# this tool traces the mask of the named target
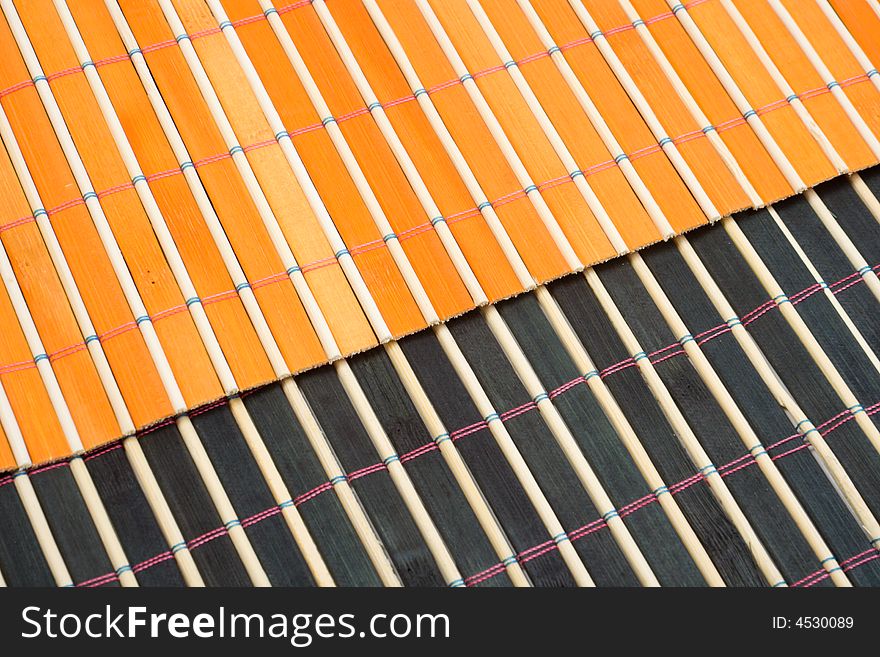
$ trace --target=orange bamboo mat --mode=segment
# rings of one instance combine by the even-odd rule
[[[880,56],[880,7],[872,0],[697,0],[682,4],[658,0],[303,0],[289,4],[250,0],[2,0],[0,16],[0,127],[7,126],[0,155],[0,235],[6,263],[0,295],[0,382],[10,410],[0,414],[0,471],[70,455],[59,414],[66,405],[86,450],[185,410],[396,338],[579,269],[690,229],[758,202],[768,204],[796,192],[788,168],[807,186],[878,163],[880,108],[876,63]],[[59,383],[62,399],[48,392],[45,360]]]

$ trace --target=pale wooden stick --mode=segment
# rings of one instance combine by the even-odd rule
[[[675,241],[682,257],[706,293],[708,297],[770,392],[781,408],[785,410],[795,428],[810,445],[833,480],[874,546],[880,546],[880,526],[844,468],[825,440],[788,390],[770,364],[752,337],[747,331],[694,249],[685,237],[679,236]]]
[[[744,118],[796,194],[806,189],[806,185],[789,161],[757,113],[752,107],[710,44],[691,17],[685,6],[670,0],[666,1],[684,29],[706,61]],[[669,79],[671,70],[674,74],[676,90],[681,97],[690,93],[673,69],[667,58],[663,55],[663,69]],[[619,0],[628,10],[628,16],[638,16],[629,0]],[[650,34],[643,23],[639,33]],[[717,136],[717,131],[711,132]]]
[[[172,235],[162,215],[101,79],[96,67],[86,63],[93,61],[64,0],[55,0],[55,6],[91,88],[144,209],[147,215],[178,286],[217,376],[229,401],[230,410],[277,504],[291,500],[291,496],[243,402],[237,396],[238,386]],[[282,515],[318,585],[333,585],[333,580],[322,557],[295,506],[285,505],[280,507]]]
[[[281,386],[324,470],[382,582],[387,586],[400,586],[401,582],[382,544],[350,486],[317,421],[292,379],[291,374],[219,219],[194,167],[184,165],[192,161],[179,133],[150,72],[143,55],[116,1],[106,0],[105,4],[134,65],[190,189],[209,230],[276,377],[282,380]]]
[[[819,532],[769,455],[766,449],[684,322],[639,254],[633,254],[629,257],[630,263],[669,327],[686,353],[688,358],[748,450],[766,479],[820,562],[836,586],[852,586]]]
[[[10,0],[3,0],[0,3],[30,73],[35,81],[35,86],[61,146],[88,211],[134,317],[138,318],[138,326],[175,413],[186,413],[186,403],[154,328],[92,185],[52,91],[35,55],[23,26]],[[177,419],[178,428],[212,497],[226,529],[254,585],[269,585],[269,581],[240,523],[204,448],[187,416],[181,414]]]
[[[850,52],[855,58],[860,66],[877,89],[880,90],[880,75],[878,75],[877,70],[867,55],[847,28],[836,12],[827,0],[815,0],[822,11]],[[876,12],[878,6],[875,0],[868,1]]]
[[[535,280],[522,259],[514,244],[451,134],[444,123],[428,93],[424,93],[424,87],[400,42],[374,0],[362,0],[366,9],[405,78],[413,94],[441,142],[445,150],[500,247],[523,289],[530,290],[535,288]]]
[[[587,181],[586,176],[577,174],[582,172],[547,114],[494,27],[478,0],[467,0],[468,6],[520,93],[581,195],[584,199],[612,246],[619,255],[628,253],[629,249],[606,210]],[[674,232],[668,224],[662,231],[664,239],[670,237]]]
[[[99,340],[90,338],[96,336],[96,332],[42,203],[19,146],[4,111],[0,106],[0,137],[3,141],[26,198],[80,330],[101,382],[124,438],[122,443],[136,477],[155,516],[165,539],[173,554],[186,583],[191,586],[202,586],[203,582],[165,498],[136,438],[132,437],[135,429]]]
[[[137,581],[113,526],[88,471],[79,455],[83,452],[82,442],[69,409],[30,313],[4,246],[0,243],[0,274],[35,364],[71,452],[76,455],[69,463],[72,474],[106,552],[122,586],[137,586]]]
[[[845,310],[835,294],[831,290],[821,275],[776,211],[772,206],[768,206],[769,213],[778,227],[813,278],[821,286],[825,297],[846,326],[855,341],[876,370],[880,373],[880,360],[874,352]]]
[[[374,0],[364,0],[366,8],[406,78],[414,94],[478,207],[493,231],[521,283],[525,288],[531,276],[512,244],[508,235],[470,168],[447,129],[428,94],[418,92],[423,86],[401,44]],[[665,484],[609,391],[600,377],[590,377],[587,381],[603,409],[653,491],[666,491]],[[712,585],[723,585],[722,579],[672,496],[659,492],[658,500],[706,579]],[[536,296],[545,314],[577,367],[584,373],[594,370],[592,362],[577,337],[573,332],[553,299],[543,286],[537,286]]]
[[[513,558],[512,549],[483,496],[451,441],[441,439],[449,435],[417,380],[400,348],[394,342],[386,342],[386,351],[421,417],[439,445],[441,454],[448,465],[501,561],[510,564],[508,569],[515,583],[525,586],[528,582],[519,564]],[[241,64],[270,126],[276,134],[287,135],[286,131],[271,99],[265,89],[223,8],[214,0],[208,0],[212,13],[219,22],[237,59]],[[321,224],[335,251],[349,253],[344,243],[309,178],[288,136],[279,140],[293,169],[301,168],[315,198],[313,209],[326,216],[326,223]],[[279,41],[284,43],[287,56],[298,64],[298,73],[308,84],[318,110],[324,116],[325,103],[276,12],[269,11],[268,15]],[[373,327],[379,335],[387,334],[390,340],[390,333],[350,254],[344,260],[350,266],[343,269],[362,306],[375,309],[374,313],[366,313],[372,325],[374,315],[380,319],[379,325]],[[470,290],[476,289],[483,303],[487,301],[469,267],[463,279]],[[332,129],[339,140],[345,140],[333,121]],[[340,143],[340,147],[350,159],[351,154],[346,143]],[[262,2],[264,13],[270,9],[270,3]],[[422,196],[428,193],[423,184],[421,191]],[[434,217],[439,216],[439,209],[435,209]],[[454,256],[454,251],[447,248],[450,255]],[[414,170],[411,160],[408,165]]]
[[[72,587],[74,584],[52,533],[28,475],[21,469],[14,476],[14,484],[19,495],[22,505],[34,531],[35,536],[57,586],[62,587]],[[0,392],[3,398],[0,404],[5,403],[5,392]],[[8,427],[4,424],[4,430],[9,434]]]
[[[566,262],[569,269],[573,271],[580,271],[584,268],[562,229],[556,220],[527,171],[502,127],[445,31],[439,20],[426,0],[415,0],[424,19],[486,125],[516,177],[544,225]]]
[[[538,406],[544,418],[585,488],[603,515],[607,518],[613,534],[641,580],[648,585],[657,585],[658,583],[647,562],[614,509],[609,499],[560,416],[542,388],[529,364],[506,325],[494,307],[490,306],[483,310],[489,326],[525,386],[531,389],[531,394],[539,399]],[[427,196],[427,188],[410,160],[404,171],[414,187],[422,189]],[[345,59],[353,60],[353,54],[344,43],[344,39],[334,23],[330,32],[336,34],[336,49],[345,53]],[[371,99],[372,103],[379,104],[359,68],[356,72],[365,100]],[[430,212],[437,207],[432,199],[425,209]],[[349,64],[349,70],[353,70],[354,64]],[[381,117],[387,120],[382,109]],[[332,22],[332,15],[325,19]]]
[[[850,169],[820,127],[815,121],[800,98],[795,92],[766,50],[753,30],[732,0],[721,0],[721,4],[745,39],[795,113],[802,122],[809,133],[815,140],[839,173],[847,173]]]
[[[73,586],[73,582],[47,521],[41,505],[33,488],[26,470],[32,463],[17,420],[9,401],[2,383],[0,381],[0,422],[19,469],[13,475],[13,482],[41,550],[57,586],[66,587]]]
[[[613,326],[637,365],[642,376],[664,413],[695,466],[708,484],[725,513],[744,541],[757,565],[769,584],[773,586],[786,586],[784,579],[764,546],[695,435],[630,328],[594,270],[588,269],[583,274]]]
[[[880,446],[880,431],[875,427],[850,389],[796,311],[758,254],[734,220],[726,216],[721,222],[737,248],[772,298],[776,300],[783,315],[841,399],[854,413],[859,426],[876,447]],[[651,53],[660,64],[666,77],[672,82],[677,80],[676,91],[694,117],[705,117],[689,90],[685,86],[658,45]],[[757,194],[742,172],[741,168],[732,156],[724,161],[751,198]],[[711,139],[718,134],[710,130],[710,141],[719,153],[731,153],[720,139]],[[726,89],[730,94],[737,88],[728,73]],[[706,40],[698,30],[691,38]],[[715,55],[719,69],[716,73],[723,73],[723,66]],[[636,29],[641,33],[648,33],[643,38],[653,40],[648,31]],[[686,9],[682,6],[676,13],[687,14]],[[782,160],[776,164],[785,164],[787,160],[782,154]],[[694,21],[688,15],[681,20]],[[633,20],[640,20],[637,15],[633,11]],[[710,56],[715,53],[703,53]]]
[[[253,199],[275,247],[284,264],[329,360],[334,361],[336,371],[373,444],[387,468],[392,481],[400,493],[444,577],[450,586],[463,586],[464,582],[449,551],[420,498],[347,362],[343,360],[332,332],[303,275],[242,149],[235,141],[235,135],[209,79],[197,56],[175,9],[169,0],[159,0],[160,6],[205,100]]]
[[[861,116],[812,44],[783,4],[778,0],[768,0],[771,7],[794,39],[839,104],[853,124],[859,134],[869,147],[876,158],[880,159],[880,141]],[[880,88],[880,80],[873,80],[874,75],[871,80]]]
[[[559,71],[587,116],[622,173],[649,215],[662,236],[667,239],[676,233],[658,204],[640,177],[595,104],[569,64],[561,48],[557,45],[533,6],[530,0],[517,0],[520,7]]]
[[[605,38],[598,25],[580,0],[569,0],[569,4],[587,32],[591,35],[594,44],[636,107],[662,149],[704,213],[711,222],[720,218],[719,212],[665,130],[645,97],[614,50],[609,41]],[[755,196],[751,202],[760,202],[760,197]],[[653,40],[647,42],[650,50]]]

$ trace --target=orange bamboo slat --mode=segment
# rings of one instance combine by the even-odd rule
[[[24,156],[91,317],[125,401],[135,423],[142,426],[173,412],[146,347],[89,215],[35,89],[28,85],[4,96],[0,101],[18,138]],[[0,22],[0,56],[5,64],[0,68],[0,86],[5,89],[30,78],[5,20]]]
[[[454,71],[415,5],[407,0],[382,0],[379,4],[403,47],[421,82],[429,92],[433,103],[484,191],[533,276],[542,283],[568,271],[565,261],[543,224],[535,209],[522,190],[513,171],[506,162],[501,151],[468,95],[459,83]],[[383,102],[392,102],[398,98],[379,98]],[[404,97],[410,98],[411,94],[407,92]]]
[[[423,319],[365,204],[326,132],[320,128],[322,117],[318,115],[274,33],[266,21],[258,21],[236,26],[236,31],[258,73],[337,228],[352,255],[391,333],[398,336],[424,327]],[[254,0],[235,0],[222,3],[231,21],[238,21],[260,13],[259,3]]]
[[[830,0],[831,5],[872,63],[876,67],[880,61],[880,40],[877,36],[880,32],[880,16],[871,6],[867,0]]]
[[[836,170],[790,105],[786,104],[779,88],[722,4],[715,2],[705,2],[694,5],[688,11],[751,105],[758,112],[763,122],[804,182],[809,185],[815,185],[837,174]],[[861,141],[853,128],[851,137],[856,138],[843,144],[845,148],[842,156],[849,166],[857,168],[873,158],[868,148]],[[763,112],[759,108],[772,108],[772,112]],[[775,108],[781,101],[783,106]]]
[[[791,195],[793,191],[772,159],[724,89],[720,82],[678,21],[674,19],[651,23],[649,29],[680,77],[712,124],[717,127],[724,125],[730,126],[719,133],[761,198],[768,202]],[[642,17],[658,15],[669,8],[664,0],[634,0],[633,4]],[[734,124],[726,124],[733,119]],[[727,208],[728,213],[734,208]]]
[[[582,196],[575,186],[561,183],[571,176],[554,150],[522,96],[464,0],[452,0],[430,4],[470,73],[487,72],[476,76],[475,80],[534,181],[552,181],[557,184],[546,184],[541,192],[581,262],[586,264],[599,262],[614,256],[614,249]]]
[[[535,9],[569,64],[643,181],[676,231],[683,231],[705,223],[706,218],[667,158],[658,145],[657,141],[607,64],[566,0],[557,1],[533,2]]]
[[[244,184],[227,152],[222,138],[178,49],[171,46],[144,52],[155,81],[182,137],[203,183],[289,368],[294,372],[326,360],[321,346],[281,261],[275,250]],[[130,2],[119,3],[138,42],[146,46],[174,39],[159,8],[152,3]]]
[[[444,151],[442,143],[416,102],[397,103],[384,110],[443,215],[448,218],[459,216],[475,209],[473,200],[450,159]],[[329,2],[328,6],[378,98],[382,101],[407,97],[412,93],[405,79],[362,3],[337,3]],[[476,213],[464,221],[453,221],[448,224],[483,289],[492,302],[522,291],[514,272],[482,216]]]
[[[815,1],[806,2],[783,0],[783,4],[791,14],[803,32],[808,36],[811,43],[855,107],[875,136],[880,137],[880,91],[865,75],[866,71],[862,68]]]
[[[102,206],[150,316],[170,308],[185,307],[185,302],[157,241],[148,218],[134,188],[120,190],[101,199]],[[100,109],[82,73],[75,73],[51,81],[52,89],[96,191],[110,189],[130,178],[107,125],[102,121]],[[188,313],[181,312],[166,316],[156,324],[156,330],[188,405],[198,405],[222,396],[222,391],[192,319]],[[78,66],[78,61],[50,0],[27,0],[20,8],[24,24],[44,70],[59,71]]]
[[[230,293],[234,286],[183,176],[177,175],[157,177],[158,173],[175,170],[177,162],[135,71],[127,61],[101,67],[100,75],[142,169],[149,178],[150,186],[187,268],[239,387],[245,389],[272,380],[273,372],[237,295]],[[69,6],[92,58],[101,60],[119,55],[125,50],[102,0],[86,0]]]
[[[471,308],[473,303],[438,236],[433,230],[425,230],[425,224],[432,218],[427,216],[378,127],[370,115],[364,114],[338,123],[345,137],[395,233],[399,235],[413,233],[411,239],[402,240],[401,244],[440,318],[448,318]],[[363,100],[312,7],[304,7],[282,14],[282,20],[311,73],[334,117],[339,118],[363,107]]]
[[[837,101],[828,91],[821,78],[789,32],[770,6],[762,0],[738,0],[734,3],[747,21],[769,55],[843,159],[853,169],[861,168],[874,162],[874,157]],[[792,158],[792,162],[797,168],[798,162]]]
[[[592,173],[587,179],[630,249],[636,249],[659,240],[661,235],[618,167],[611,165],[614,156],[603,142],[566,81],[550,59],[542,57],[521,65],[520,69],[535,93],[581,169]],[[482,5],[515,60],[520,60],[542,50],[541,41],[514,0],[486,0]]]
[[[338,263],[334,261],[334,253],[278,144],[273,144],[274,135],[260,109],[256,98],[249,88],[244,75],[223,35],[211,33],[193,41],[193,45],[242,144],[267,144],[262,148],[248,152],[247,157],[298,263],[327,262],[326,266],[309,270],[304,274],[342,352],[350,353],[376,345],[376,339]],[[207,6],[200,0],[175,0],[174,5],[187,32],[198,33],[215,28],[217,23]]]
[[[41,339],[85,447],[90,448],[118,437],[119,428],[79,329],[53,264],[37,227],[31,219],[32,215],[6,151],[0,148],[0,196],[3,200],[0,211],[0,237]],[[27,367],[35,366],[32,360]],[[9,365],[4,361],[0,367]]]
[[[38,371],[33,365],[33,358],[5,287],[0,285],[0,331],[2,335],[0,342],[0,360],[4,365],[0,379],[20,428],[32,462],[39,463],[64,457],[70,453],[70,447],[63,434],[62,429]]]
[[[674,139],[681,154],[718,210],[723,214],[748,205],[748,199],[711,144],[700,136],[704,127],[694,120],[641,39],[631,28],[605,35],[609,43],[629,73],[649,102],[670,138]],[[626,15],[615,2],[583,2],[601,30],[607,31],[629,25]],[[648,12],[648,16],[658,16],[669,12],[663,8]],[[668,22],[672,17],[651,24],[655,27],[660,24]],[[737,117],[735,110],[726,116],[725,120]],[[560,3],[566,0],[552,0]]]

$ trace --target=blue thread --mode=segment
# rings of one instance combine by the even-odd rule
[[[527,195],[533,191],[538,191],[537,185],[531,184],[524,189],[524,193]]]
[[[782,294],[773,298],[773,300],[777,305],[781,305],[785,303],[791,303],[790,300],[786,294]]]
[[[147,180],[145,176],[141,174],[139,174],[134,177],[131,179],[132,185],[136,185],[141,182],[147,182]]]
[[[584,382],[588,382],[591,378],[596,377],[600,375],[599,371],[594,369],[590,371],[583,375],[583,378]]]
[[[343,474],[344,475],[337,475],[330,479],[330,484],[334,486],[344,482],[347,482],[348,480],[347,476]]]
[[[178,35],[180,36],[175,37],[175,41],[179,44],[180,43],[184,40],[190,40],[190,39],[189,35],[185,34]]]
[[[773,584],[772,588],[785,587],[787,587],[787,585],[785,581],[780,581],[774,584]]]
[[[492,422],[492,421],[499,420],[499,422],[501,418],[497,412],[493,412],[484,418],[485,423],[488,424]]]
[[[561,49],[557,46],[555,45],[550,47],[547,51],[548,55],[552,55],[556,53],[561,52]]]
[[[47,80],[46,76],[41,74],[33,78],[34,85],[35,84],[41,81],[49,83],[48,82],[48,78]]]
[[[685,9],[685,6],[681,3],[679,3],[674,6],[671,10],[673,14],[677,14],[678,11]]]
[[[808,423],[811,421],[807,418],[804,418],[804,419],[797,423],[795,427],[797,431],[800,431],[802,425],[806,423]]]
[[[97,201],[98,197],[96,193],[92,191],[88,191],[90,192],[86,192],[83,196],[83,200],[87,202],[88,201],[93,199]]]
[[[141,326],[139,325],[145,322],[150,322],[150,317],[146,315],[142,315],[144,316],[140,316],[135,319],[137,326]]]
[[[849,407],[848,410],[854,415],[858,414],[860,412],[864,412],[865,410],[862,404],[856,404],[856,405]]]
[[[197,303],[201,303],[201,299],[197,296],[196,297],[192,297],[186,300],[186,304],[188,308],[189,307]]]
[[[669,490],[667,486],[663,485],[653,490],[652,493],[655,497],[658,497],[663,494],[669,494]]]
[[[597,38],[605,36],[601,30],[597,30],[589,34],[590,39],[594,40],[594,42]]]
[[[459,79],[461,83],[464,83],[469,80],[473,80],[473,76],[469,73],[467,73],[462,76]]]
[[[271,14],[273,13],[278,14],[277,9],[273,7],[268,9],[264,11],[264,15],[267,17]]]
[[[84,344],[87,345],[94,341],[100,341],[98,336],[93,334],[88,336],[84,339]]]
[[[232,23],[230,21],[226,20],[227,21],[224,21],[219,24],[219,28],[221,31],[227,28],[228,27],[233,27]]]
[[[332,116],[324,117],[321,121],[322,125],[326,127],[328,125],[331,123],[335,123],[336,119]]]
[[[512,60],[510,60],[504,63],[504,67],[507,69],[517,66],[516,62]]]
[[[284,509],[294,507],[295,505],[294,501],[291,499],[289,499],[282,502],[278,505],[279,508],[283,510]]]
[[[397,454],[393,454],[383,459],[383,463],[386,467],[392,463],[396,461],[399,461],[399,457]]]
[[[704,478],[710,476],[713,474],[717,474],[717,470],[713,463],[703,467],[699,469],[700,474],[702,474]]]
[[[398,239],[397,235],[396,234],[392,232],[383,236],[383,241],[386,243],[393,239]]]
[[[540,403],[542,401],[549,399],[549,395],[545,392],[540,393],[534,397],[532,401],[536,404]]]
[[[632,23],[633,27],[638,28],[636,27],[644,26],[646,25],[644,20],[639,18]]]
[[[382,104],[378,101],[374,101],[367,106],[368,111],[372,112],[373,110],[382,108]]]
[[[123,574],[127,572],[133,572],[132,567],[129,565],[123,565],[116,569],[115,572],[117,576],[121,576]]]
[[[831,90],[835,87],[839,87],[841,85],[835,80],[833,80],[826,85],[829,90]]]
[[[689,342],[691,342],[695,341],[694,337],[690,334],[686,334],[679,339],[679,344],[683,346]]]
[[[346,255],[350,255],[350,253],[347,248],[343,248],[334,254],[337,259],[338,259]]]
[[[234,519],[229,521],[224,524],[225,529],[228,531],[236,527],[241,527],[241,523],[239,519]]]
[[[434,439],[434,443],[438,446],[444,442],[451,440],[451,436],[447,433],[443,433],[439,435]]]
[[[516,557],[512,555],[511,555],[502,560],[502,564],[506,567],[510,566],[514,564],[518,563],[518,561]]]
[[[584,172],[583,171],[579,169],[575,169],[574,171],[570,172],[569,177],[573,180],[579,176],[585,176]]]
[[[86,60],[80,64],[81,68],[81,69],[85,70],[86,68],[90,66],[94,68],[95,66],[94,62],[90,60]]]
[[[624,153],[622,153],[614,157],[615,162],[619,164],[621,162],[629,159],[627,155]]]
[[[179,169],[180,167],[181,172],[183,172],[188,168],[195,168],[195,165],[190,161],[186,161],[181,163]]]
[[[612,509],[602,515],[603,520],[607,522],[608,521],[616,517],[619,517],[619,514],[617,510]]]
[[[426,94],[428,93],[426,89],[422,87],[420,87],[413,92],[414,97],[417,98],[421,95]]]
[[[289,276],[301,271],[301,268],[297,265],[296,265],[289,267],[286,271],[287,275]]]
[[[664,137],[663,137],[658,141],[658,145],[662,148],[664,146],[668,144],[672,144],[673,140],[667,136]]]
[[[290,136],[288,132],[283,130],[275,134],[275,138],[278,142],[279,141],[284,138],[289,138]]]
[[[820,561],[820,565],[824,565],[827,562],[834,560],[836,560],[834,556],[830,556],[823,559]]]
[[[438,216],[431,219],[430,222],[432,226],[435,226],[440,223],[445,223],[446,219],[442,216]]]
[[[187,546],[185,542],[181,542],[171,545],[170,550],[173,555],[182,550],[187,549]]]
[[[249,283],[250,282],[242,282],[244,283],[240,283],[235,286],[235,291],[240,292],[245,289],[249,289],[251,287]]]
[[[33,215],[35,219],[40,217],[41,216],[48,216],[48,214],[46,210],[42,208],[37,208],[33,213]]]
[[[799,100],[799,95],[795,93],[794,93],[785,98],[788,103],[792,103],[795,100]]]
[[[858,270],[858,274],[863,276],[867,273],[873,270],[870,266],[866,265]]]
[[[736,316],[727,320],[726,319],[726,324],[731,328],[738,325],[742,325],[742,324],[741,320],[737,317]]]
[[[563,532],[553,537],[553,541],[558,545],[565,541],[569,541],[570,539],[567,533]]]
[[[633,359],[636,363],[643,359],[647,359],[648,358],[647,354],[643,351],[640,351],[633,355]]]
[[[477,210],[481,211],[487,208],[492,207],[491,203],[488,201],[483,201],[477,205]]]
[[[229,154],[232,156],[239,153],[243,153],[244,152],[243,148],[239,145],[235,145],[229,150]]]
[[[705,134],[707,134],[716,130],[715,126],[710,124],[702,128],[701,131]]]
[[[449,583],[449,587],[454,588],[458,588],[465,587],[465,583],[463,579],[459,578]]]
[[[874,76],[880,74],[876,68],[873,68],[866,72],[867,77],[869,78]]]
[[[24,476],[27,476],[27,472],[23,469],[17,471],[12,475],[13,479]]]
[[[136,54],[141,54],[142,56],[142,51],[139,47],[135,47],[127,52],[127,54],[130,58],[134,56]]]
[[[36,355],[33,359],[35,364],[40,362],[44,360],[49,360],[49,356],[45,353],[41,353]]]
[[[757,112],[753,109],[750,109],[743,113],[743,118],[747,120],[753,116],[757,116]]]

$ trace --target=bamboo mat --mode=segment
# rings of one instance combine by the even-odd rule
[[[0,519],[0,581],[20,584],[449,585],[875,585],[880,577],[880,432],[873,418],[880,400],[880,200],[879,4],[874,0],[692,0],[312,0],[283,5],[254,0],[0,0],[0,276]]]

